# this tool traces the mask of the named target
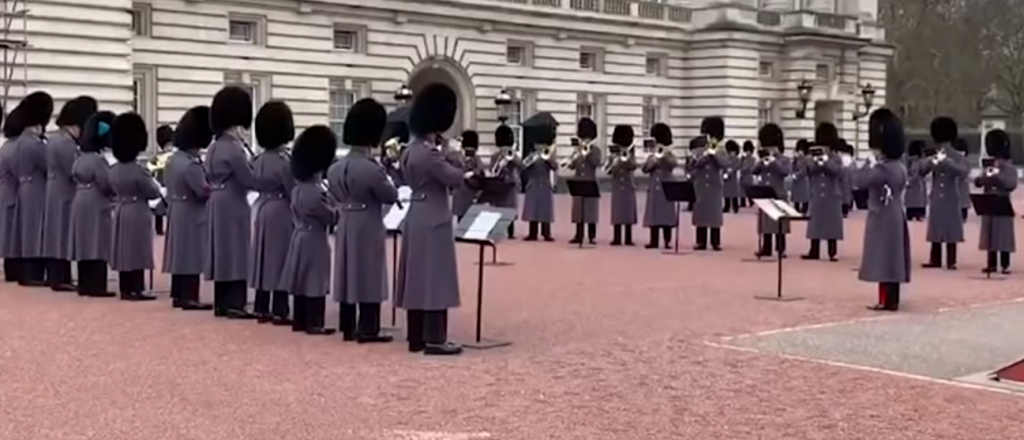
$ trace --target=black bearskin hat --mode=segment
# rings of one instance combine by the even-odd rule
[[[308,128],[301,133],[293,145],[291,165],[294,176],[300,181],[310,181],[317,178],[319,173],[326,171],[336,156],[337,142],[335,133],[325,126],[317,125]]]
[[[232,127],[239,126],[247,129],[251,127],[253,117],[252,98],[246,90],[236,86],[229,86],[222,88],[214,97],[210,109],[210,125],[212,130],[219,134]]]
[[[952,141],[951,145],[954,150],[967,154],[969,149],[967,142],[962,138],[957,138]]]
[[[162,148],[169,144],[174,142],[175,130],[168,125],[162,125],[157,128],[156,133],[156,139],[157,145]]]
[[[56,120],[57,127],[82,127],[97,110],[97,105],[95,100],[90,97],[82,96],[67,101],[62,107]]]
[[[985,150],[989,156],[1000,159],[1010,159],[1011,155],[1011,143],[1009,135],[1005,131],[998,129],[987,132],[984,138]]]
[[[344,124],[343,143],[350,146],[367,147],[374,147],[380,144],[387,122],[387,112],[383,106],[371,98],[364,98],[355,103],[349,110]]]
[[[714,116],[716,117],[710,117],[703,119],[700,129],[701,133],[706,135],[715,140],[722,140],[725,136],[725,129],[724,120],[720,117]]]
[[[725,144],[726,151],[729,153],[738,154],[740,151],[740,146],[737,142],[733,140],[728,140]]]
[[[292,113],[288,105],[281,101],[270,101],[262,106],[255,117],[255,136],[258,143],[264,150],[271,150],[283,146],[294,139],[295,131]]]
[[[806,139],[800,138],[796,143],[795,148],[796,152],[803,153],[809,153],[810,149],[810,143]]]
[[[85,152],[100,152],[110,147],[111,141],[111,130],[116,118],[115,114],[109,111],[100,111],[92,116],[86,123],[83,128],[82,133],[79,139],[81,150]]]
[[[413,135],[421,136],[433,133],[443,132],[449,129],[454,121],[457,110],[457,97],[453,89],[441,84],[435,83],[429,85],[423,90],[415,95],[410,112],[409,120],[410,130]]]
[[[8,139],[12,139],[21,135],[25,128],[23,118],[24,120],[24,112],[20,106],[16,106],[14,110],[7,116],[4,122],[3,131],[4,137]]]
[[[626,148],[630,147],[633,143],[634,135],[633,129],[627,125],[617,125],[613,131],[612,142],[614,145]]]
[[[707,145],[707,136],[698,136],[693,138],[689,142],[689,146],[688,144],[689,149],[694,150],[706,147]]]
[[[592,140],[597,138],[597,129],[596,125],[592,119],[587,117],[584,117],[578,121],[577,125],[576,136],[577,138],[585,140]]]
[[[930,134],[935,143],[949,143],[955,140],[958,135],[958,127],[955,121],[948,117],[940,117],[933,119],[930,125]]]
[[[755,151],[755,147],[753,143],[753,142],[749,141],[749,140],[744,142],[742,147],[742,151],[749,153],[751,153]]]
[[[669,146],[673,144],[672,132],[669,126],[663,123],[657,123],[652,126],[650,136],[659,144],[665,146]]]
[[[907,149],[907,155],[914,157],[919,157],[924,154],[924,150],[926,146],[925,142],[921,140],[916,140],[909,143]]]
[[[39,125],[45,127],[49,124],[54,108],[54,103],[52,97],[46,92],[38,91],[30,94],[23,99],[19,105],[23,109],[24,123],[24,127]]]
[[[784,148],[784,134],[782,130],[778,125],[771,123],[762,126],[758,133],[758,139],[762,148],[769,148],[773,147],[777,148],[781,153]]]
[[[208,147],[212,140],[213,134],[209,124],[209,107],[205,106],[197,106],[188,110],[179,121],[176,129],[173,133],[173,142],[176,147],[183,150],[199,150]]]
[[[478,149],[479,145],[479,136],[477,132],[470,130],[462,133],[461,138],[461,147],[465,150],[467,149],[474,150]]]
[[[839,150],[843,148],[839,141],[838,131],[834,124],[826,122],[819,124],[815,131],[814,145],[824,147],[834,150]],[[798,142],[798,151],[800,147]]]
[[[495,142],[496,146],[501,147],[506,147],[513,146],[515,142],[515,136],[511,128],[505,125],[501,125],[496,129],[495,134]]]
[[[112,153],[118,161],[123,163],[134,162],[140,153],[146,149],[148,142],[148,135],[144,121],[137,113],[129,112],[117,116],[112,125],[111,130],[111,145]]]
[[[906,150],[906,144],[904,132],[901,121],[894,115],[890,114],[890,116],[876,121],[875,130],[878,142],[876,150],[880,151],[885,158],[893,160],[902,158]]]

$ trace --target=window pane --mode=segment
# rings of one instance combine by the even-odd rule
[[[135,113],[139,113],[140,108],[142,107],[140,102],[142,85],[140,80],[137,78],[133,80],[132,88],[133,90],[133,95],[132,108]]]
[[[329,124],[339,138],[343,136],[343,131],[345,119],[349,110],[356,100],[356,94],[354,91],[337,88],[330,90],[329,101]]]

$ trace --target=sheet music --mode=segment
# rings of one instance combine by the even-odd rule
[[[778,206],[773,199],[754,199],[753,201],[756,206],[770,218],[773,220],[778,220],[786,215]]]
[[[464,234],[463,237],[467,239],[478,240],[487,240],[490,233],[501,218],[501,214],[497,212],[487,211],[483,211],[477,216]]]
[[[386,230],[398,230],[401,226],[407,214],[411,200],[412,192],[410,187],[406,186],[398,187],[398,198],[400,203],[392,205],[386,214],[383,220]]]
[[[784,216],[789,217],[802,217],[803,214],[798,211],[790,204],[784,201],[777,200],[773,200],[776,206],[779,210],[783,212]]]

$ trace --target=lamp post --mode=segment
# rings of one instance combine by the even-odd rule
[[[512,102],[512,98],[506,89],[503,88],[495,97],[494,102],[497,109],[498,119],[501,125],[505,125],[507,120],[509,119],[509,113]]]
[[[406,105],[410,101],[411,101],[414,95],[413,91],[404,83],[394,92],[394,98],[399,107]]]
[[[813,90],[813,83],[803,79],[797,86],[798,98],[800,102],[800,106],[796,111],[796,119],[806,119],[806,110],[811,98],[811,94]]]
[[[873,100],[877,90],[868,82],[860,91],[863,103],[862,102],[863,109],[862,111],[855,108],[853,114],[853,119],[858,120],[868,115],[873,107]]]

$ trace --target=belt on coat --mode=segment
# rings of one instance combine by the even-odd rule
[[[298,229],[304,230],[321,231],[326,232],[328,227],[324,226],[317,226],[301,223],[295,225],[295,228]]]
[[[31,182],[35,180],[35,176],[22,176],[18,178],[19,182]]]
[[[427,195],[423,193],[413,193],[410,197],[410,201],[416,202],[419,201],[423,201],[427,199]]]
[[[260,192],[258,197],[264,198],[277,199],[281,199],[285,198],[285,194],[281,192]]]
[[[166,197],[167,200],[172,201],[187,201],[192,199],[188,196],[186,195],[173,195]]]
[[[209,188],[210,188],[211,191],[215,191],[224,190],[228,187],[224,184],[211,184]]]
[[[125,204],[134,203],[143,203],[148,201],[138,196],[128,196],[124,197],[115,197],[113,202]]]
[[[342,203],[339,205],[339,209],[346,212],[353,211],[362,211],[367,209],[368,205],[364,203],[351,202],[347,203]]]
[[[90,183],[91,184],[77,184],[77,189],[90,189],[94,187],[94,185]]]

